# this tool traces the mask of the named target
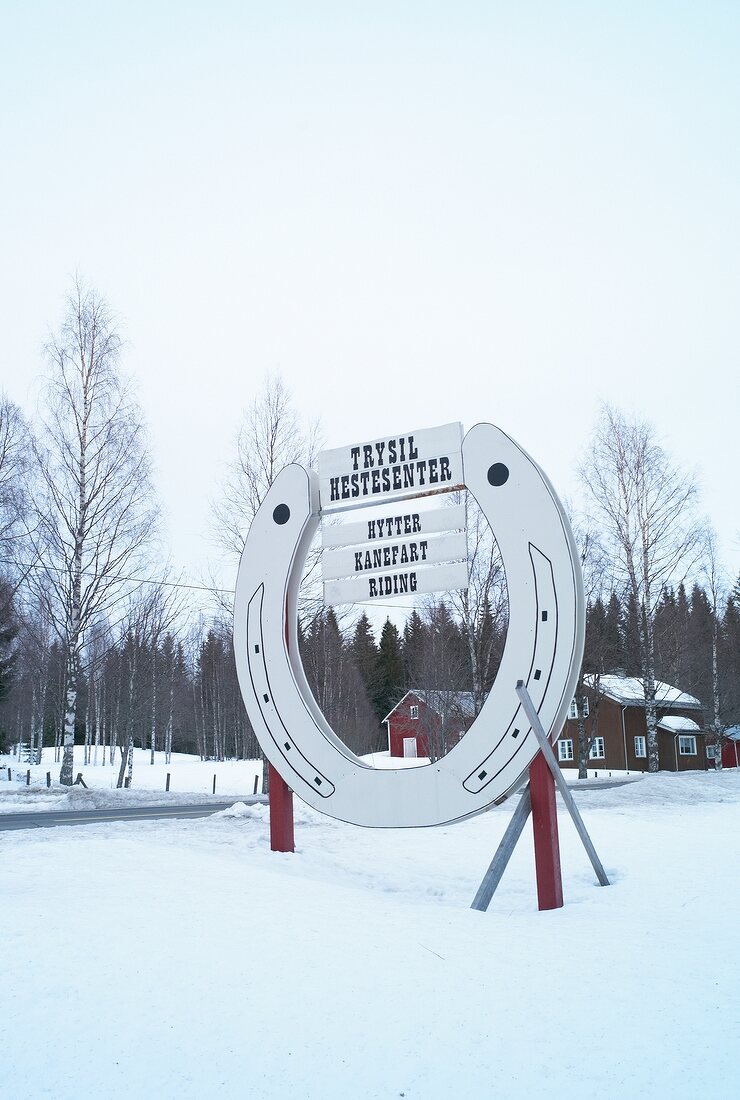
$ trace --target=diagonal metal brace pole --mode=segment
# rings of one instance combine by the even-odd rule
[[[516,692],[540,746],[541,751],[588,855],[598,879],[599,884],[603,886],[609,885],[608,879],[568,787],[564,776],[556,760],[552,746],[538,715],[531,698],[523,681],[519,680],[516,686]]]
[[[506,868],[531,811],[531,804],[529,783],[527,783],[514,813],[472,903],[471,908],[483,912],[487,911],[489,905]]]

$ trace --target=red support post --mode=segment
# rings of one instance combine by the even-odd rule
[[[273,765],[268,763],[269,773],[270,838],[272,851],[291,852],[295,851],[294,832],[293,801],[293,793]]]
[[[287,852],[295,852],[294,832],[293,792],[272,764],[268,763],[269,777],[270,839],[272,851]],[[284,627],[286,650],[289,646],[288,605],[286,599]]]
[[[538,905],[540,911],[563,907],[563,898],[556,802],[555,782],[542,752],[538,752],[529,769],[530,790],[532,813]]]

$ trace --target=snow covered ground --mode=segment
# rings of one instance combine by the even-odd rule
[[[12,812],[93,808],[158,803],[204,801],[204,795],[212,795],[215,776],[215,793],[217,800],[229,795],[249,795],[262,792],[263,766],[261,761],[203,761],[197,756],[173,753],[170,764],[165,763],[164,753],[156,752],[153,766],[149,750],[134,749],[133,786],[128,790],[116,789],[120,760],[118,755],[114,764],[83,765],[81,747],[75,749],[74,776],[81,772],[87,788],[77,785],[71,789],[58,785],[60,764],[54,762],[54,748],[44,748],[41,764],[30,765],[12,756],[0,756],[0,814]],[[52,788],[46,786],[47,772],[51,773]],[[32,773],[30,785],[25,784],[28,770]],[[168,773],[170,777],[170,791],[166,792]],[[8,768],[12,777],[8,781]]]
[[[471,821],[435,830],[372,831],[334,822],[296,803],[297,852],[289,855],[269,852],[267,806],[238,807],[207,819],[0,833],[3,898],[0,985],[0,1094],[14,1100],[104,1098],[299,1100],[510,1098],[736,1098],[740,1093],[740,959],[737,839],[740,816],[740,772],[651,776],[615,789],[581,789],[577,801],[613,884],[600,889],[567,815],[560,818],[566,907],[556,912],[537,913],[530,830],[526,831],[487,914],[468,907],[513,809],[511,802]]]

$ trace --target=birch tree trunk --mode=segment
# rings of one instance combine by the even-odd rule
[[[604,406],[593,437],[591,452],[580,468],[581,476],[598,510],[605,538],[613,550],[615,566],[622,575],[627,590],[641,610],[640,641],[647,734],[648,769],[653,773],[659,769],[659,750],[657,734],[656,679],[654,623],[657,601],[666,585],[678,583],[698,561],[704,544],[705,532],[695,513],[698,485],[693,476],[683,474],[671,464],[648,423],[629,419],[615,409]]]
[[[34,524],[28,538],[39,568],[29,579],[44,606],[58,638],[67,646],[63,755],[60,782],[68,786],[73,782],[75,729],[80,686],[79,679],[87,632],[96,618],[104,618],[131,588],[130,576],[144,563],[144,549],[157,530],[141,414],[117,367],[121,342],[108,307],[100,297],[77,281],[69,297],[65,322],[47,346],[49,370],[39,431],[32,444],[38,476],[34,481]]]

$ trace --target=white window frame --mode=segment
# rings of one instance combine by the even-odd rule
[[[714,760],[717,758],[718,753],[716,744],[705,744],[705,752],[707,759]]]
[[[409,715],[410,719],[414,720],[418,720],[419,714],[419,709],[418,705],[410,705],[409,711]]]
[[[576,697],[571,702],[568,714],[568,718],[572,720],[578,720],[577,703]],[[582,700],[583,708],[583,717],[586,718],[589,716],[589,704],[588,697],[584,696]]]
[[[695,735],[684,734],[678,736],[678,751],[680,756],[697,756],[697,744]]]
[[[589,759],[605,759],[605,745],[603,736],[595,736],[589,752]]]
[[[558,760],[561,762],[573,761],[574,757],[573,752],[573,739],[565,738],[558,739]]]
[[[641,735],[636,735],[634,738],[634,753],[636,758],[641,759],[647,758],[647,754],[646,737]]]

